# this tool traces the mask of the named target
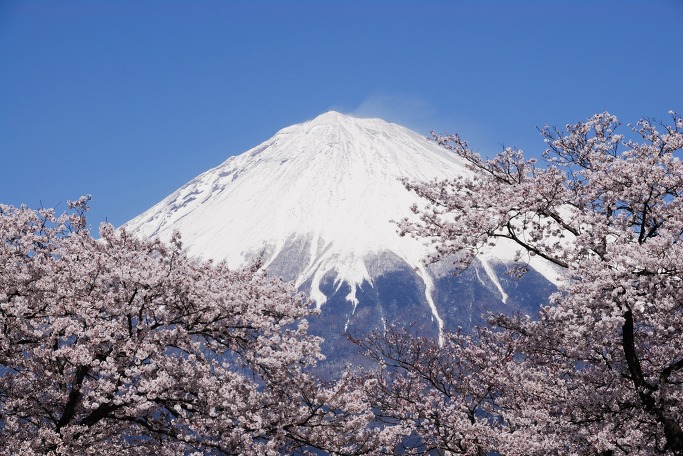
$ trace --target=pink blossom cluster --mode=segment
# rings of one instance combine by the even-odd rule
[[[404,183],[424,199],[424,206],[413,208],[420,221],[399,221],[401,232],[427,240],[436,247],[430,261],[455,261],[462,269],[468,266],[480,250],[504,237],[518,246],[519,271],[531,256],[541,257],[562,271],[563,280],[557,292],[536,318],[489,315],[490,328],[481,328],[469,335],[449,334],[442,347],[432,341],[412,338],[397,330],[358,342],[390,371],[376,376],[375,399],[385,421],[402,424],[421,438],[409,450],[422,454],[433,450],[456,454],[544,455],[548,454],[623,455],[683,454],[683,164],[679,158],[683,143],[683,118],[672,112],[669,124],[643,120],[631,127],[632,140],[616,133],[618,119],[606,112],[581,123],[566,126],[566,131],[548,127],[541,130],[547,144],[542,167],[536,159],[525,159],[520,150],[508,149],[489,161],[478,156],[457,135],[434,138],[468,162],[475,174],[444,181]]]
[[[218,454],[277,455],[319,450],[340,454],[361,454],[390,442],[393,431],[368,426],[374,415],[349,377],[326,385],[310,373],[310,367],[322,358],[319,339],[307,334],[307,317],[313,313],[310,301],[282,280],[267,278],[255,265],[235,271],[222,264],[185,257],[178,235],[168,246],[156,240],[141,240],[105,224],[96,240],[86,230],[87,197],[71,204],[71,212],[57,217],[52,210],[0,206],[0,446],[3,454],[99,455],[104,454]]]

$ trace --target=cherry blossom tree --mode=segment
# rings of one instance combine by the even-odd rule
[[[321,358],[319,339],[307,334],[307,318],[312,312],[310,302],[290,285],[258,272],[258,264],[234,272],[225,265],[185,257],[178,235],[168,246],[157,240],[142,240],[103,224],[97,240],[87,232],[85,217],[88,198],[80,198],[66,215],[56,216],[54,210],[36,210],[0,205],[0,445],[9,454],[294,454],[320,450],[335,454],[366,454],[392,440],[394,432],[368,426],[373,416],[355,382],[345,378],[325,386],[308,371]]]
[[[411,337],[395,330],[359,342],[386,370],[375,378],[374,403],[382,410],[377,417],[389,425],[402,425],[412,436],[410,451],[419,454],[441,451],[452,454],[485,454],[491,450],[503,455],[556,454],[683,454],[683,166],[678,155],[683,147],[683,118],[673,112],[669,123],[640,120],[628,134],[631,139],[616,133],[619,121],[607,112],[562,129],[546,127],[541,130],[547,146],[542,162],[525,158],[520,150],[508,149],[489,161],[478,156],[459,136],[434,136],[437,141],[468,162],[474,174],[443,181],[404,183],[424,199],[424,205],[412,207],[418,218],[398,222],[402,233],[425,239],[436,248],[429,261],[453,261],[465,269],[482,249],[502,240],[518,245],[517,271],[522,270],[530,256],[542,257],[562,272],[562,285],[536,317],[490,315],[490,328],[481,328],[471,335],[447,334],[443,345]]]
[[[387,451],[396,454],[454,454],[485,455],[489,449],[497,448],[497,435],[507,431],[500,419],[497,392],[499,369],[514,353],[511,345],[490,342],[486,339],[498,336],[482,328],[474,328],[475,332],[481,334],[446,333],[440,343],[436,340],[417,336],[408,328],[389,327],[382,333],[375,332],[362,338],[353,339],[381,368],[359,376],[364,379],[365,394],[376,412],[376,421],[384,427],[398,427],[403,438]]]

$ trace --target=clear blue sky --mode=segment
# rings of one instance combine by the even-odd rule
[[[484,155],[496,154],[503,143],[536,155],[544,147],[535,127],[547,124],[561,126],[607,110],[627,124],[643,116],[664,119],[670,109],[683,111],[683,1],[522,1],[163,1],[129,0],[105,1],[0,0],[0,203],[65,208],[65,201],[87,193],[94,195],[90,220],[94,227],[106,219],[117,226],[134,217],[200,173],[272,136],[280,128],[309,119],[330,109],[352,114],[378,116],[422,131],[459,132]]]

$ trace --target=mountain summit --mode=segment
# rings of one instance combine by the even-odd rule
[[[282,129],[270,139],[202,174],[126,225],[128,230],[143,236],[157,236],[167,240],[174,230],[179,230],[190,255],[227,261],[230,266],[237,267],[260,255],[268,272],[292,281],[311,296],[325,313],[333,312],[346,330],[354,322],[361,323],[357,310],[369,306],[364,317],[383,324],[396,318],[412,321],[425,317],[434,331],[441,332],[446,319],[460,326],[464,317],[455,309],[486,297],[500,304],[507,302],[510,295],[496,265],[511,260],[513,253],[502,247],[481,258],[473,269],[472,281],[485,293],[459,301],[451,283],[446,291],[437,289],[448,276],[443,266],[427,268],[422,261],[429,249],[422,241],[399,236],[393,221],[411,215],[409,207],[422,201],[404,188],[399,179],[420,180],[444,179],[471,173],[462,159],[407,128],[378,119],[357,118],[331,111],[307,122]],[[406,305],[412,309],[403,316]]]

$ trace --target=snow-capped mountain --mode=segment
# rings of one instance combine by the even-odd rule
[[[423,241],[398,236],[394,221],[410,215],[410,205],[422,203],[414,194],[406,190],[398,179],[422,180],[441,179],[471,173],[460,158],[409,129],[377,119],[360,119],[334,112],[327,112],[310,121],[282,129],[270,139],[200,175],[147,211],[126,224],[126,228],[143,236],[158,236],[166,240],[176,228],[182,233],[184,244],[191,255],[224,260],[234,268],[261,254],[268,272],[292,281],[311,296],[321,308],[324,333],[337,333],[356,328],[361,330],[395,320],[418,321],[427,332],[436,333],[449,326],[465,325],[485,308],[516,304],[523,292],[527,301],[531,282],[544,297],[552,287],[553,271],[540,264],[522,283],[514,282],[500,273],[515,254],[509,247],[499,246],[480,258],[479,262],[458,278],[449,273],[448,264],[425,266],[422,261],[429,248]]]

